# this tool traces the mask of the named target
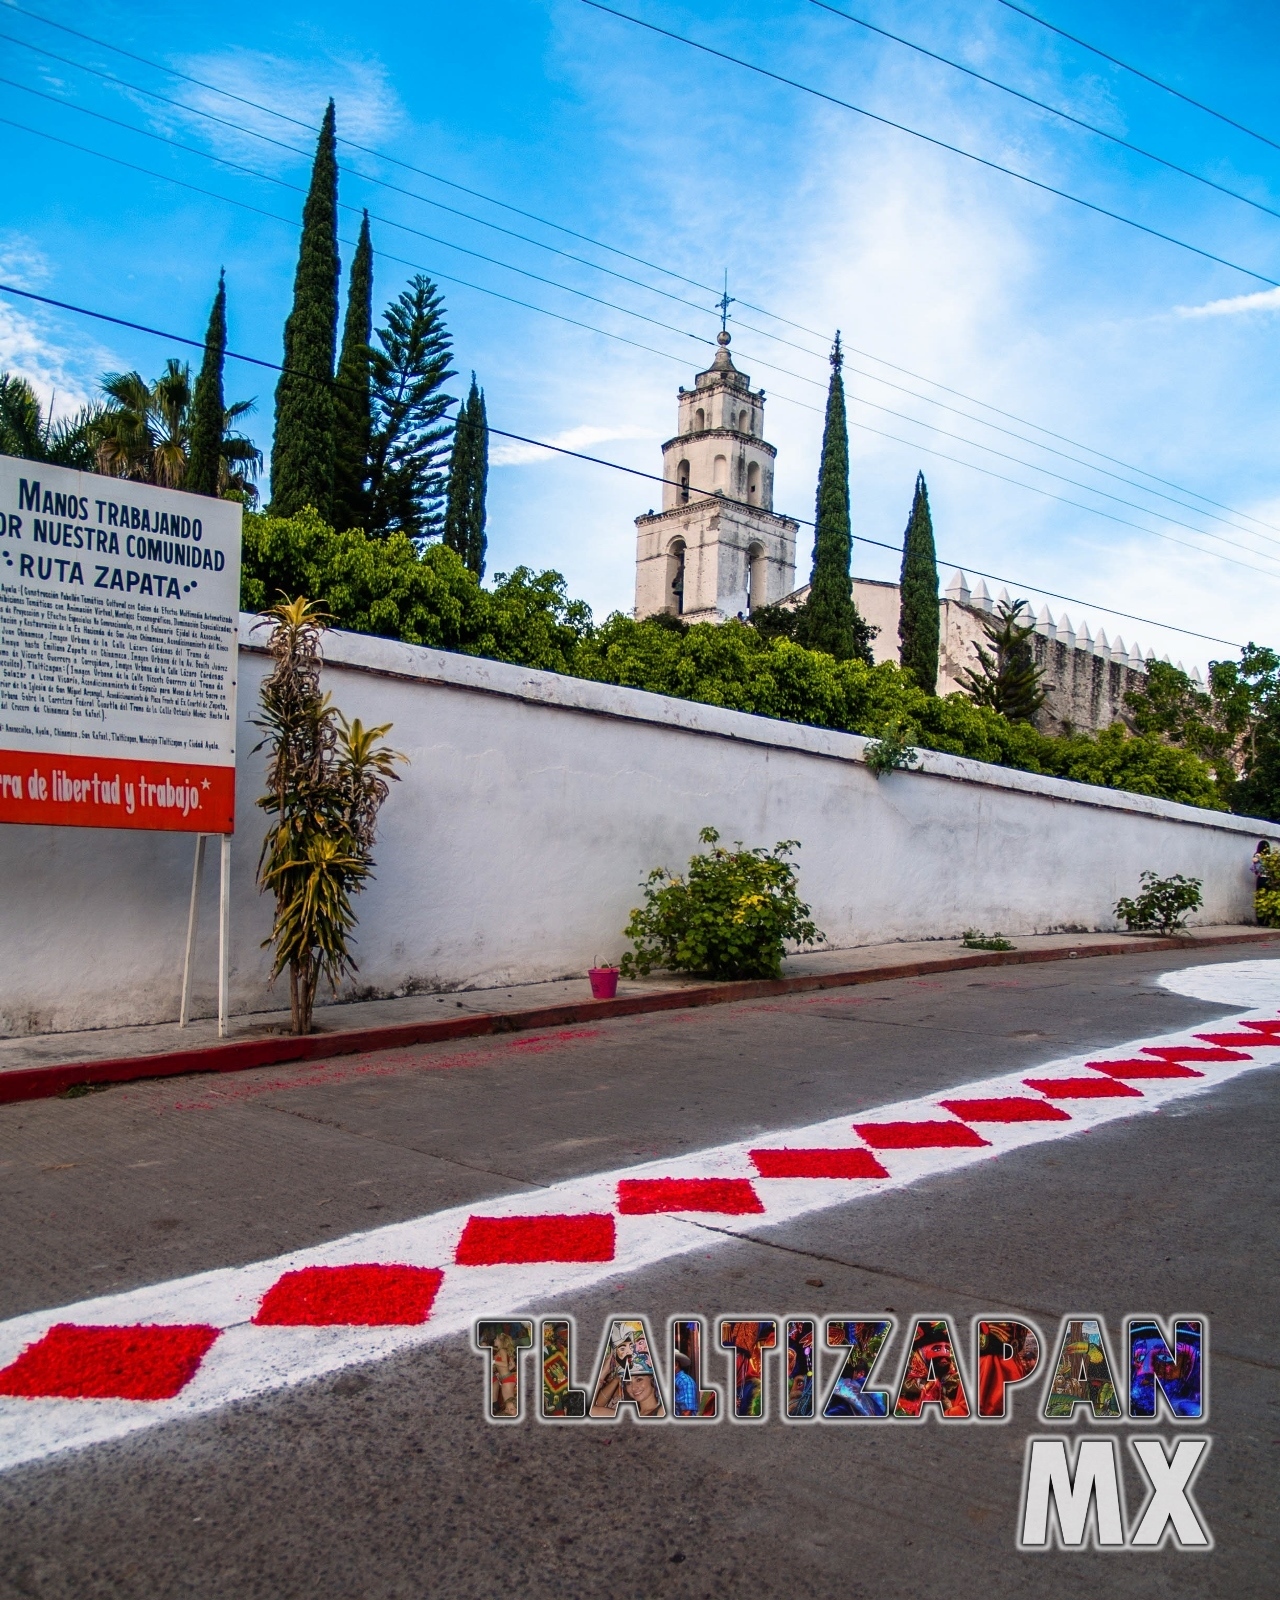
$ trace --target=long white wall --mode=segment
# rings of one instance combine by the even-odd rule
[[[864,739],[349,633],[329,635],[325,683],[348,716],[395,724],[392,742],[412,759],[384,809],[376,880],[358,901],[360,972],[351,993],[491,985],[582,973],[593,960],[617,959],[640,880],[655,863],[681,869],[706,824],[753,845],[798,837],[801,889],[833,946],[956,935],[970,925],[1011,934],[1114,927],[1114,900],[1137,889],[1140,869],[1187,873],[1205,880],[1204,924],[1252,920],[1251,853],[1258,836],[1280,839],[1279,827],[925,752],[926,771],[874,779],[861,760]],[[9,826],[0,828],[0,1034],[20,1034],[176,1018],[192,856],[190,836]],[[237,1013],[288,1003],[266,985],[269,906],[253,883],[264,818],[253,802],[263,791],[263,761],[251,721],[268,660],[242,617],[238,794],[233,859],[232,1003]],[[214,1007],[216,846],[206,862],[197,996],[204,1015]]]

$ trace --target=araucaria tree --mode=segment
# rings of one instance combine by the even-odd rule
[[[905,533],[901,569],[899,631],[901,665],[909,669],[918,685],[928,693],[936,693],[939,653],[940,631],[936,556],[927,489],[923,474],[918,473],[911,513]]]
[[[365,211],[349,277],[342,342],[335,382],[335,453],[332,525],[339,530],[367,526],[369,505],[367,492],[371,435],[370,344],[372,329],[372,252],[368,215]]]
[[[331,519],[334,483],[335,418],[333,378],[338,315],[339,261],[337,242],[337,180],[335,110],[331,99],[324,116],[303,214],[302,238],[295,277],[293,306],[285,326],[283,368],[276,390],[275,430],[271,466],[272,514],[290,517],[310,504],[327,520]]]
[[[1041,682],[1045,670],[1035,665],[1031,638],[1034,632],[1034,622],[1026,600],[1000,601],[993,617],[983,622],[983,632],[993,648],[993,653],[974,645],[979,661],[979,670],[968,669],[965,673],[965,691],[976,704],[987,706],[1013,721],[1030,722],[1047,697]]]
[[[468,397],[460,409],[455,423],[443,536],[444,543],[454,549],[477,577],[484,577],[487,542],[485,531],[488,458],[488,428],[483,392],[479,390],[473,373]]]
[[[209,319],[203,361],[194,392],[187,463],[183,487],[190,492],[215,497],[220,493],[223,468],[222,452],[226,412],[223,387],[223,372],[226,344],[226,306],[225,277],[222,273]]]
[[[429,278],[418,274],[385,312],[371,356],[373,415],[373,432],[370,455],[370,516],[367,530],[380,536],[399,531],[419,542],[441,535],[443,525],[447,456],[452,429],[446,414],[455,401],[442,388],[453,375],[451,342],[444,321],[442,296]]]
[[[852,597],[849,462],[840,337],[837,332],[830,359],[832,370],[826,413],[819,478],[816,498],[814,554],[809,594],[796,630],[796,639],[807,647],[827,652],[838,659],[860,658],[871,664],[871,630],[859,614]]]
[[[309,1033],[317,987],[323,975],[336,990],[341,977],[358,969],[350,950],[356,917],[350,901],[372,875],[376,821],[401,756],[381,742],[391,724],[365,729],[358,719],[349,724],[320,688],[321,638],[329,619],[314,602],[302,598],[280,601],[266,613],[274,621],[269,645],[276,664],[260,690],[262,716],[258,721],[268,753],[267,792],[258,802],[271,818],[257,867],[260,886],[275,896],[274,926],[263,945],[273,947],[272,979],[288,968],[292,1027],[297,1034]]]

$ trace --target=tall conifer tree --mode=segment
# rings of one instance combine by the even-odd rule
[[[448,364],[453,356],[440,292],[428,277],[419,273],[385,311],[370,358],[373,425],[370,453],[370,516],[367,531],[380,537],[399,530],[415,541],[426,541],[442,534],[447,488],[447,459],[453,430],[447,415],[456,402],[442,387],[455,374]]]
[[[202,364],[194,392],[187,465],[182,486],[189,492],[214,497],[218,495],[226,417],[223,383],[223,372],[226,344],[226,309],[225,276],[222,272],[209,318]]]
[[[926,485],[922,473],[918,473],[910,518],[905,532],[901,570],[899,632],[901,665],[910,669],[917,684],[929,694],[936,693],[940,635],[936,554]]]
[[[365,211],[349,275],[346,311],[335,385],[335,431],[333,513],[331,518],[336,529],[367,528],[369,507],[368,484],[371,431],[370,375],[372,322],[372,273],[373,261],[368,215]]]
[[[479,579],[484,575],[487,546],[485,529],[488,456],[487,417],[483,393],[479,391],[473,371],[469,395],[460,410],[455,426],[443,536],[444,542],[456,551]]]
[[[830,359],[832,366],[816,500],[814,553],[809,594],[795,634],[799,642],[842,659],[857,657],[871,663],[871,631],[860,615],[852,598],[849,462],[840,337],[837,332]]]
[[[310,503],[327,521],[332,513],[334,478],[334,364],[338,317],[339,261],[337,242],[337,175],[335,107],[330,99],[322,124],[303,216],[302,238],[295,277],[293,307],[285,326],[283,367],[276,391],[275,430],[271,463],[272,513],[285,516],[296,514]]]

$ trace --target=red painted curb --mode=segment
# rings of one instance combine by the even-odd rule
[[[453,1039],[576,1024],[614,1017],[689,1008],[972,969],[1096,957],[1265,943],[1280,938],[1274,930],[1217,939],[1181,938],[1126,939],[1086,948],[972,953],[836,973],[803,975],[773,980],[743,980],[599,1001],[589,999],[504,1013],[483,1013],[445,1020],[425,1020],[300,1037],[289,1035],[227,1042],[158,1054],[0,1071],[0,1104],[54,1096],[74,1087],[201,1073],[242,1071],[262,1066],[375,1051]]]

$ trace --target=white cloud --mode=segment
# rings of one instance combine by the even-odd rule
[[[1264,291],[1212,301],[1200,306],[1179,306],[1174,309],[1178,316],[1186,318],[1241,315],[1257,311],[1271,311],[1280,310],[1280,287]]]
[[[99,372],[117,364],[109,352],[82,334],[71,353],[64,335],[52,331],[50,315],[37,304],[0,296],[0,371],[28,379],[46,410],[51,407],[54,419],[76,412],[94,396]],[[50,271],[45,257],[26,239],[19,236],[0,236],[0,277],[18,287],[33,289],[47,281]]]
[[[338,137],[375,145],[398,128],[403,111],[385,64],[375,59],[291,59],[238,47],[216,53],[178,58],[177,68],[212,87],[183,83],[176,86],[175,97],[222,122],[143,101],[154,123],[167,129],[179,125],[202,136],[216,152],[272,169],[296,157],[252,135],[257,134],[311,154],[315,133],[329,97],[335,99]],[[250,131],[243,133],[222,124],[230,122]],[[280,117],[290,118],[304,126],[291,125]]]
[[[580,425],[552,436],[547,442],[566,450],[587,452],[591,446],[608,441],[653,438],[651,434],[631,428],[613,429],[587,425]],[[546,464],[554,458],[554,453],[533,445],[515,441],[499,440],[490,449],[490,464],[494,466],[511,466],[531,464]]]

